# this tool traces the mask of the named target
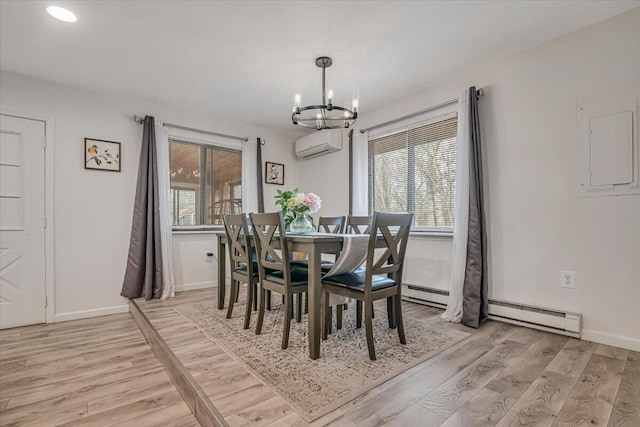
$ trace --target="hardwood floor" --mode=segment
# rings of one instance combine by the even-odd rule
[[[128,313],[84,320],[11,329],[0,331],[0,426],[7,426],[108,426],[115,425],[156,426],[160,425],[183,426],[194,426],[198,424],[153,353]]]
[[[640,426],[640,354],[621,349],[496,322],[490,322],[475,330],[442,321],[445,327],[473,332],[470,337],[431,359],[373,389],[333,412],[310,424],[314,426],[485,426],[581,425]],[[141,302],[142,309],[185,366],[202,385],[208,396],[230,425],[302,426],[308,424],[281,399],[216,343],[199,340],[193,326],[171,308],[177,305],[197,302],[215,297],[212,289],[185,293],[170,301],[155,301]],[[404,314],[426,321],[440,321],[441,310],[404,302]],[[386,314],[386,308],[382,302],[375,310],[379,313]]]
[[[444,327],[472,332],[470,337],[421,364],[401,374],[315,421],[310,426],[561,426],[596,425],[640,427],[640,353],[491,321],[477,330],[443,322]],[[0,331],[0,425],[148,425],[167,426],[198,425],[128,315],[118,315],[80,321]],[[300,426],[309,425],[275,393],[244,367],[236,357],[205,336],[172,308],[176,306],[215,298],[213,290],[185,292],[168,301],[139,301],[139,305],[158,332],[225,419],[229,425],[274,426]],[[403,314],[429,322],[440,322],[440,310],[405,302]],[[385,315],[384,303],[376,306],[376,312]]]

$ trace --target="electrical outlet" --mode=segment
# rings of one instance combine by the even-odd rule
[[[561,277],[560,286],[564,288],[568,288],[575,289],[576,287],[575,276],[575,272],[573,271],[561,271]]]

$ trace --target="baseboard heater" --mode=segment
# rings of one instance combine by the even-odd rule
[[[560,334],[580,338],[581,322],[581,314],[559,310],[489,299],[489,319]],[[449,293],[448,291],[408,284],[404,284],[402,292],[404,300],[444,309],[446,308]]]

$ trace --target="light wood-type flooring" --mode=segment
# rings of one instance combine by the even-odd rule
[[[489,322],[477,330],[445,322],[439,318],[441,310],[411,303],[404,303],[404,314],[429,322],[440,322],[444,327],[464,330],[473,333],[470,337],[410,370],[373,389],[333,412],[313,422],[312,426],[552,426],[604,425],[640,427],[640,353],[497,322]],[[197,381],[230,425],[302,426],[307,424],[301,417],[230,354],[202,334],[172,307],[181,304],[187,304],[215,298],[214,289],[182,293],[170,301],[142,301],[138,304],[159,333]],[[375,306],[378,315],[386,315],[386,305],[382,301]]]
[[[470,337],[428,360],[362,395],[333,412],[313,422],[311,426],[553,426],[603,425],[640,427],[640,353],[490,321],[477,331],[439,320],[440,310],[405,302],[403,314],[431,322],[442,322],[443,326],[472,332]],[[0,425],[134,425],[182,426],[197,424],[128,315],[118,315],[86,320],[0,331]],[[302,426],[308,424],[279,397],[250,372],[232,355],[207,338],[172,308],[178,304],[187,304],[215,298],[214,289],[181,293],[173,301],[137,301],[147,317],[230,425]],[[385,315],[386,306],[376,305],[376,312]]]
[[[47,325],[31,326],[0,331],[0,426],[137,426],[198,426],[197,422],[182,399],[129,314],[109,316]]]

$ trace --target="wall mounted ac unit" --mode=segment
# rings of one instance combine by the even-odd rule
[[[309,159],[342,150],[343,142],[343,132],[340,128],[333,130],[321,130],[305,136],[295,141],[295,151],[298,158],[302,160]]]

